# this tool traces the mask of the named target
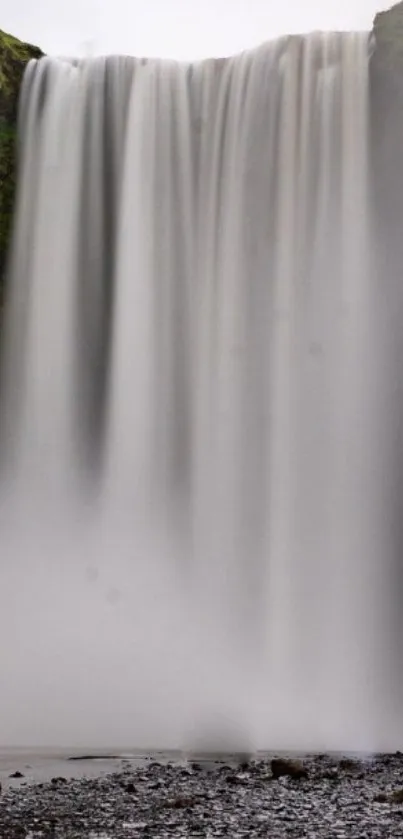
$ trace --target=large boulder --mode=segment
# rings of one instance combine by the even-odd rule
[[[0,279],[3,277],[7,250],[10,234],[16,175],[16,148],[18,99],[21,82],[25,67],[29,60],[33,58],[39,58],[43,53],[39,48],[22,42],[0,30]]]

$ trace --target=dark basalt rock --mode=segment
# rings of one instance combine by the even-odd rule
[[[378,793],[374,798],[374,803],[389,804],[403,804],[403,789],[399,789],[389,794],[382,792]]]
[[[188,808],[192,807],[196,802],[196,798],[189,796],[179,796],[173,800],[166,803],[166,807],[171,807],[175,809],[179,809]]]
[[[83,754],[85,755],[70,756],[66,759],[69,761],[78,762],[82,761],[105,760],[119,760],[121,756],[114,754]]]
[[[400,164],[401,156],[401,139],[403,128],[403,2],[399,2],[390,9],[376,15],[373,27],[373,52],[370,64],[371,167],[373,179],[372,185],[375,227],[381,233],[377,249],[377,272],[380,277],[388,276],[388,286],[400,287],[400,267],[403,256],[403,239],[401,233],[401,221],[403,217],[403,171]],[[392,301],[393,309],[397,311],[402,303],[400,298]]]
[[[362,768],[358,760],[356,760],[349,758],[342,758],[339,762],[338,767],[340,771],[349,773],[353,774],[361,772]]]
[[[126,790],[129,794],[133,794],[136,793],[136,789],[135,785],[131,782],[129,782],[126,786]]]
[[[399,76],[403,67],[403,2],[392,5],[390,9],[378,13],[375,17],[373,25],[373,34],[375,41],[375,45],[374,57],[377,64],[390,73],[392,78]]]
[[[374,802],[377,803],[388,803],[388,795],[387,797],[386,793],[378,793],[374,798]]]
[[[277,779],[283,777],[288,777],[297,780],[303,779],[308,777],[308,773],[307,770],[301,761],[282,758],[275,758],[271,760],[271,767],[273,778]]]

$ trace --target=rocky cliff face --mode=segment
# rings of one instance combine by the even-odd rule
[[[39,57],[44,53],[38,48],[22,42],[0,30],[0,278],[3,275],[7,248],[10,234],[16,174],[16,132],[18,97],[20,85],[25,67],[30,59]]]
[[[394,78],[398,76],[403,64],[403,2],[399,2],[386,11],[377,14],[374,20],[373,29],[378,55],[384,71],[390,72]]]
[[[378,14],[375,18],[373,27],[374,49],[370,66],[371,104],[371,133],[373,192],[373,205],[377,228],[382,231],[383,253],[378,254],[381,272],[386,271],[388,276],[392,273],[399,278],[403,256],[403,164],[402,160],[403,138],[403,2],[399,2],[389,10]]]

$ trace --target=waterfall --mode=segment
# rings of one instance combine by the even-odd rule
[[[43,58],[27,66],[20,103],[19,191],[10,266],[1,402],[0,630],[8,635],[0,701],[0,741],[169,746],[200,744],[236,748],[388,748],[396,731],[389,715],[387,598],[385,592],[386,539],[382,514],[380,419],[376,395],[375,286],[369,144],[368,35],[337,33],[284,38],[232,58],[190,64],[118,57],[66,60]]]

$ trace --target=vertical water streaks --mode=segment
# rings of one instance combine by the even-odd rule
[[[335,34],[285,38],[233,58],[189,65],[163,61],[113,58],[67,62],[46,58],[28,67],[21,106],[21,177],[11,273],[3,394],[3,486],[0,620],[14,627],[0,705],[0,740],[6,736],[2,721],[11,714],[17,686],[29,692],[36,712],[35,740],[177,746],[219,736],[234,747],[373,748],[389,740],[384,724],[383,595],[378,597],[383,537],[378,511],[382,500],[372,478],[379,422],[373,366],[374,280],[370,259],[372,238],[368,152],[368,40],[366,35]],[[32,689],[26,666],[33,656],[40,678]],[[20,739],[33,737],[27,714],[20,725]],[[51,730],[42,711],[51,701],[56,709]],[[72,697],[70,687],[80,678],[85,701]],[[36,638],[28,654],[25,631]]]

